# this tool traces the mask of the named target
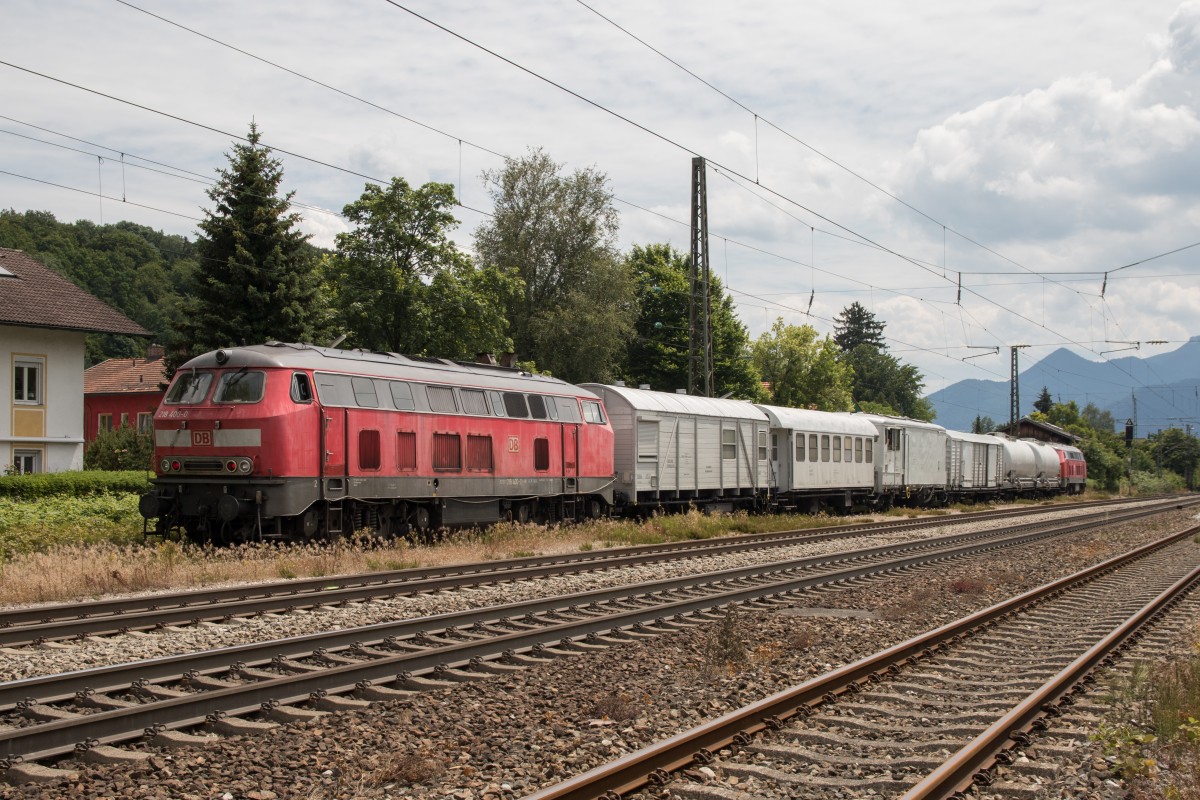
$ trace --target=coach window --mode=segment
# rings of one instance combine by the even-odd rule
[[[416,437],[413,431],[397,431],[397,469],[404,471],[413,471],[417,468],[416,449]]]
[[[408,411],[415,410],[415,403],[413,399],[411,386],[407,383],[401,382],[389,382],[390,391],[394,405],[397,410]]]
[[[234,403],[241,404],[256,403],[262,400],[265,388],[266,374],[261,371],[247,371],[243,368],[233,372],[225,372],[220,378],[213,399],[213,403]]]
[[[779,455],[778,448],[778,434],[774,433],[771,436],[771,460],[774,462],[778,462]]]
[[[766,431],[759,431],[758,436],[758,461],[764,461],[767,459],[767,436]]]
[[[456,471],[461,469],[462,464],[461,457],[461,440],[459,434],[434,433],[433,438],[433,452],[432,465],[434,470]]]
[[[539,395],[532,394],[528,396],[528,403],[531,417],[535,419],[547,419],[548,415],[544,398]]]
[[[721,448],[722,458],[726,460],[736,459],[737,455],[736,438],[736,430],[730,428],[721,430],[721,436],[722,444]]]
[[[842,459],[841,436],[832,436],[832,461],[841,463]]]
[[[818,461],[818,438],[817,434],[809,434],[808,441],[808,460],[810,463],[814,463]]]
[[[844,456],[843,460],[848,463],[852,463],[853,442],[852,437],[846,435],[843,439]]]
[[[805,434],[801,433],[796,433],[795,436],[796,447],[795,454],[795,462],[802,462],[806,460],[805,451]]]
[[[864,440],[865,452],[865,463],[873,463],[873,438],[868,438]]]
[[[863,463],[863,441],[861,437],[854,437],[854,453],[855,457],[854,459],[855,463]]]
[[[359,431],[359,465],[361,470],[379,470],[381,463],[380,435],[378,430],[369,430],[365,429]]]
[[[483,390],[465,389],[460,389],[459,392],[464,410],[467,414],[481,416],[488,416],[489,412]]]
[[[890,428],[886,430],[886,449],[889,450],[896,451],[900,450],[901,432],[899,428]]]
[[[466,468],[470,471],[476,471],[491,472],[493,468],[492,453],[492,437],[483,435],[467,435],[467,459]]]
[[[830,438],[828,434],[821,435],[821,462],[830,462]]]
[[[137,428],[139,433],[148,433],[152,431],[153,423],[153,416],[152,412],[139,412],[137,416]]]
[[[304,404],[311,403],[313,397],[308,375],[303,373],[294,373],[292,377],[291,388],[291,399],[298,404]]]
[[[505,392],[503,395],[505,409],[507,416],[515,418],[528,418],[530,415],[524,394],[513,392]]]
[[[600,403],[595,401],[583,401],[583,417],[586,422],[601,424],[605,421],[602,408]]]
[[[535,438],[534,443],[534,451],[535,471],[548,471],[550,467],[550,459],[549,440],[545,438]]]

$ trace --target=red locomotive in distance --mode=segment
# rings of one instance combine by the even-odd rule
[[[1051,445],[1058,455],[1061,468],[1061,480],[1063,490],[1072,495],[1083,493],[1086,488],[1087,466],[1084,455],[1080,449],[1067,445],[1055,444]]]
[[[321,540],[367,528],[379,536],[417,534],[442,527],[480,525],[503,520],[564,520],[603,516],[613,501],[613,432],[600,399],[593,393],[557,379],[494,365],[271,342],[263,345],[216,350],[181,365],[154,418],[156,476],[152,491],[142,498],[140,510],[160,535],[181,529],[191,541]]]

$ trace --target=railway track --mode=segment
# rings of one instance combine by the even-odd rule
[[[259,731],[270,720],[304,720],[328,710],[358,707],[364,700],[402,698],[414,691],[503,672],[532,663],[712,619],[717,607],[731,603],[788,603],[797,592],[834,582],[854,580],[1063,534],[1067,532],[1155,513],[1153,508],[1059,526],[1002,535],[955,536],[858,552],[839,562],[828,557],[693,576],[413,620],[0,684],[0,767],[16,769],[22,760],[45,760],[120,743],[154,739],[199,726],[234,733]]]
[[[650,789],[648,796],[678,800],[761,800],[765,798],[902,797],[906,800],[959,797],[974,785],[987,786],[1019,759],[1037,731],[1051,724],[1047,719],[1063,714],[1086,688],[1093,668],[1107,663],[1144,632],[1148,624],[1182,602],[1195,614],[1200,606],[1195,590],[1200,580],[1194,527],[931,631],[531,795],[530,800],[615,797]]]
[[[1092,519],[1131,504],[1127,500],[1110,501],[982,512],[952,516],[848,525],[817,533],[793,531],[651,545],[432,568],[401,570],[115,599],[0,610],[0,647],[14,648],[59,641],[221,621],[432,592],[474,586],[690,558],[712,556],[885,535],[924,528],[1022,518],[1061,510],[1065,514],[1092,509]],[[1181,502],[1176,497],[1134,504],[1141,508],[1174,507]]]

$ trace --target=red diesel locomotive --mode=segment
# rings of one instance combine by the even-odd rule
[[[159,535],[182,529],[194,541],[303,540],[348,534],[366,528],[383,537],[511,519],[548,521],[602,516],[613,502],[613,432],[597,395],[553,378],[500,366],[273,342],[264,345],[223,349],[194,358],[180,367],[154,419],[157,475],[152,491],[142,498],[141,511]]]

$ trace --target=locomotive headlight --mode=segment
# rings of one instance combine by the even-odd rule
[[[250,474],[252,467],[252,463],[250,459],[244,459],[239,460],[238,469],[243,474]]]
[[[171,467],[170,461],[165,458],[160,461],[160,470],[163,472],[169,472]]]

